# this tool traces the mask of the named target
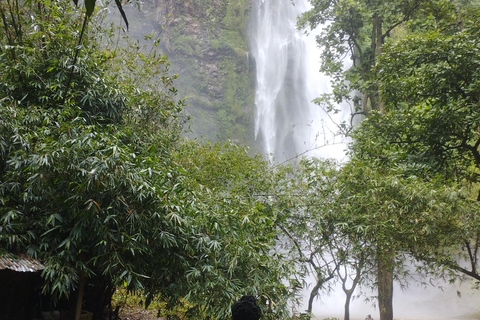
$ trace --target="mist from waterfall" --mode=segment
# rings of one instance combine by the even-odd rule
[[[257,80],[256,94],[255,137],[269,157],[279,162],[301,155],[324,157],[343,157],[345,145],[339,144],[343,141],[339,135],[337,126],[318,105],[314,104],[312,100],[329,91],[329,78],[319,72],[320,66],[320,58],[313,33],[309,35],[296,29],[297,16],[308,9],[307,0],[297,0],[293,5],[291,0],[254,0],[254,18],[251,36],[251,52],[255,61]],[[345,117],[349,112],[339,114],[339,117]],[[339,123],[343,120],[339,118],[334,121]]]

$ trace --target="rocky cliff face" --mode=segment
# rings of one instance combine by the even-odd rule
[[[172,71],[179,74],[176,84],[180,97],[186,97],[188,106],[185,110],[192,116],[191,125],[192,135],[205,137],[211,140],[234,139],[251,145],[253,138],[254,93],[255,87],[254,66],[249,63],[246,32],[251,8],[250,0],[147,0],[141,4],[139,17],[135,17],[135,27],[131,26],[130,31],[140,36],[140,32],[159,34],[161,47],[169,56]],[[132,9],[126,14],[134,14]],[[140,29],[138,23],[142,24]]]

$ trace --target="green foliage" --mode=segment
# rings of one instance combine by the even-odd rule
[[[382,269],[394,267],[395,277],[399,278],[407,272],[402,267],[407,254],[421,260],[433,272],[446,276],[445,268],[478,280],[478,227],[476,193],[479,167],[478,108],[478,1],[323,1],[311,1],[313,8],[299,18],[299,27],[324,25],[317,40],[323,51],[322,70],[333,77],[334,91],[315,100],[329,112],[335,111],[335,103],[347,99],[355,105],[355,114],[362,113],[369,116],[352,132],[353,142],[349,149],[350,161],[333,174],[324,163],[304,162],[299,168],[295,184],[302,186],[302,196],[295,205],[289,205],[293,221],[307,220],[291,232],[299,247],[320,257],[337,257],[333,267],[339,264],[359,265],[378,272],[376,279],[362,279],[363,285],[382,283]],[[306,230],[312,225],[314,232],[331,231],[320,236],[309,234],[312,244],[300,238],[301,230]],[[327,245],[332,242],[347,250],[332,251]],[[353,65],[345,70],[342,63],[350,56]],[[319,281],[322,290],[328,290],[328,285]],[[469,267],[463,267],[459,261],[468,261]],[[394,316],[383,313],[382,318],[389,319]],[[329,279],[322,274],[316,279]]]
[[[65,2],[45,2],[40,6],[29,6],[19,3],[19,19],[6,21],[2,26],[7,32],[1,37],[2,45],[0,62],[3,72],[1,76],[0,192],[1,196],[1,241],[12,251],[25,252],[44,261],[46,266],[42,276],[47,280],[45,289],[58,297],[69,295],[76,287],[81,275],[102,275],[113,283],[126,282],[130,288],[142,288],[146,274],[154,267],[143,262],[161,247],[165,252],[182,241],[179,236],[175,241],[162,235],[183,232],[178,225],[178,214],[187,208],[179,209],[175,202],[186,195],[178,192],[177,171],[168,165],[167,151],[173,146],[179,135],[178,113],[182,104],[175,101],[171,78],[164,76],[160,78],[157,91],[149,90],[127,73],[118,72],[126,80],[133,80],[123,86],[108,70],[117,62],[109,61],[127,56],[109,56],[98,47],[93,36],[87,33],[83,36],[84,49],[80,51],[76,65],[71,66],[80,21],[78,12]],[[165,57],[156,60],[133,53],[128,57],[132,63],[142,60],[144,64],[155,63],[166,73]],[[21,36],[11,36],[10,29],[22,29]],[[170,256],[165,262],[179,261]],[[2,12],[13,10],[2,5]],[[71,67],[75,71],[70,79]]]
[[[272,251],[275,246],[279,231],[276,225],[277,217],[266,197],[272,187],[273,177],[266,162],[260,156],[250,157],[246,149],[231,143],[200,145],[193,141],[184,143],[177,158],[195,183],[203,208],[200,212],[203,228],[204,240],[209,250],[199,258],[199,265],[192,268],[187,275],[188,282],[196,283],[186,298],[191,302],[203,301],[207,302],[193,311],[210,315],[215,319],[223,319],[229,316],[230,303],[244,294],[252,294],[257,296],[264,311],[264,319],[286,318],[288,314],[287,301],[292,289],[288,287],[288,279],[295,271],[292,266],[285,262],[285,258],[280,252]]]
[[[0,55],[0,62],[3,72],[1,87],[3,97],[11,101],[20,101],[22,106],[26,107],[41,106],[45,109],[56,108],[60,105],[75,104],[81,112],[81,116],[88,122],[97,121],[118,122],[125,103],[124,97],[120,94],[111,77],[106,76],[106,65],[98,66],[93,65],[94,61],[100,58],[95,44],[86,47],[76,65],[72,66],[77,33],[77,29],[81,21],[77,12],[66,4],[62,2],[54,6],[44,6],[39,8],[22,6],[20,14],[22,19],[7,21],[2,26],[5,31],[2,41],[3,45]],[[61,14],[65,15],[65,22],[51,23]],[[12,36],[12,29],[22,29],[22,36]],[[35,19],[28,21],[24,20],[26,14],[35,14]],[[7,15],[9,11],[14,9],[2,6],[2,15]],[[86,34],[83,39],[84,44],[90,42],[90,37]],[[76,84],[71,88],[68,79]]]
[[[308,300],[307,314],[311,314],[315,299],[322,295],[327,294],[338,280],[337,272],[341,267],[350,265],[358,251],[353,251],[344,235],[338,231],[336,225],[339,221],[340,212],[338,211],[337,194],[341,189],[338,170],[338,164],[332,161],[313,159],[304,159],[294,168],[282,168],[276,194],[275,201],[280,218],[279,225],[284,233],[282,240],[282,247],[295,263],[298,285],[306,287],[305,277],[308,273],[314,280],[313,286],[309,283],[310,296]]]
[[[440,183],[432,182],[425,182],[413,176],[403,178],[397,175],[372,169],[358,162],[343,168],[346,176],[343,181],[346,187],[342,192],[344,216],[347,220],[345,226],[356,229],[356,233],[362,235],[371,241],[374,246],[383,246],[396,248],[407,251],[408,245],[412,248],[419,248],[426,244],[434,245],[439,243],[438,236],[443,237],[454,229],[462,209],[468,208],[467,204],[462,193]],[[466,205],[460,205],[463,201]]]
[[[417,246],[416,253],[425,260],[478,280],[479,267],[476,258],[479,248],[477,243],[479,237],[477,215],[469,212],[477,205],[473,200],[477,199],[479,158],[478,153],[478,129],[479,119],[477,107],[478,95],[478,74],[479,50],[477,38],[478,30],[478,9],[462,13],[461,27],[427,31],[421,30],[416,33],[386,44],[376,67],[378,85],[381,89],[385,105],[385,113],[374,113],[362,123],[354,135],[355,143],[352,148],[352,156],[365,163],[372,163],[386,172],[394,171],[408,179],[413,175],[422,179],[424,183],[440,182],[441,186],[435,185],[428,187],[436,190],[446,185],[466,191],[460,196],[470,200],[457,204],[458,210],[466,210],[436,232],[444,232],[445,243],[437,238],[437,247]],[[463,268],[458,262],[459,256],[470,262],[469,268]],[[437,208],[438,211],[449,211],[449,206]]]
[[[328,293],[333,284],[341,281],[345,274],[344,268],[356,271],[349,274],[352,278],[358,276],[361,287],[375,289],[378,284],[377,263],[384,261],[393,270],[395,279],[403,283],[412,275],[406,265],[406,260],[421,259],[431,268],[434,264],[453,267],[455,259],[461,256],[460,248],[466,236],[474,241],[478,227],[477,215],[478,203],[470,199],[468,186],[461,188],[457,185],[447,186],[443,180],[426,181],[412,175],[407,175],[399,168],[393,170],[377,164],[355,158],[340,167],[332,161],[303,160],[296,169],[286,174],[282,189],[276,197],[276,203],[281,213],[283,230],[286,236],[283,246],[298,263],[298,276],[310,269],[315,281],[310,293],[310,304],[316,296]],[[473,251],[474,243],[468,244]],[[422,281],[417,276],[415,281]]]
[[[329,111],[335,108],[332,103],[337,103],[345,100],[354,102],[355,112],[369,113],[371,110],[382,109],[382,94],[375,82],[376,74],[372,69],[382,52],[383,44],[397,29],[406,25],[415,28],[437,28],[447,27],[451,29],[456,25],[456,8],[448,1],[443,0],[433,1],[356,1],[342,0],[336,1],[312,0],[312,9],[301,15],[298,24],[301,29],[307,27],[314,29],[323,24],[317,41],[322,50],[322,63],[321,70],[332,77],[333,94],[317,102]],[[431,24],[425,23],[427,17]],[[353,64],[345,69],[344,64],[349,65]]]
[[[480,88],[479,76],[477,71],[480,61],[479,49],[476,28],[472,27],[451,35],[443,35],[437,32],[429,33],[408,37],[396,43],[386,46],[385,51],[378,63],[379,79],[389,112],[383,121],[381,116],[376,118],[383,123],[379,128],[384,128],[385,132],[390,132],[387,139],[404,150],[404,157],[408,157],[408,163],[415,165],[428,165],[428,169],[434,173],[440,173],[450,178],[455,177],[459,180],[466,178],[472,181],[478,181],[476,169],[480,164],[477,148],[479,141],[478,125],[480,121],[477,105]]]

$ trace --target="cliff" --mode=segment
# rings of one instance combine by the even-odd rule
[[[253,136],[254,94],[255,88],[255,68],[249,61],[246,32],[251,8],[250,0],[186,0],[182,1],[168,0],[154,0],[142,2],[140,10],[134,9],[127,10],[131,22],[130,33],[134,36],[141,37],[145,34],[159,35],[161,48],[168,54],[172,71],[179,74],[176,84],[180,97],[185,97],[188,105],[185,111],[191,115],[190,127],[192,136],[202,136],[211,140],[234,139],[252,146]]]

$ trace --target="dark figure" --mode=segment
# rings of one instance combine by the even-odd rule
[[[370,314],[364,319],[367,320],[373,320],[373,319]]]
[[[256,320],[260,319],[261,315],[261,308],[257,305],[256,300],[253,296],[248,295],[246,296],[242,296],[240,300],[232,304],[231,308],[233,320]]]

